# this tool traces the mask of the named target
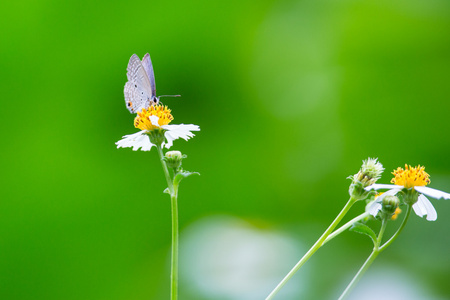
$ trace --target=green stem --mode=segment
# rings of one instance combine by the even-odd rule
[[[178,296],[178,236],[179,238],[178,229],[178,215],[177,196],[177,192],[171,196],[172,218],[172,246],[171,269],[171,300],[176,300]]]
[[[378,235],[377,241],[375,246],[376,250],[379,250],[379,245],[381,244],[382,238],[384,234],[387,224],[387,220],[385,219],[383,219],[379,234]]]
[[[177,203],[178,191],[178,185],[174,186],[173,181],[168,170],[166,162],[164,161],[164,157],[161,146],[157,146],[158,153],[160,158],[163,170],[168,186],[171,198],[172,225],[172,238],[171,261],[171,300],[175,300],[178,299],[178,245],[179,241],[178,224],[178,207]]]
[[[386,249],[398,236],[404,228],[410,215],[411,210],[411,206],[408,205],[406,214],[403,220],[401,225],[397,231],[384,245],[380,247],[383,235],[387,224],[387,220],[382,220],[382,226],[379,233],[376,244],[372,252],[368,258],[355,276],[349,284],[345,290],[340,297],[339,300],[345,299],[356,284],[364,274],[378,255],[380,253]]]
[[[341,295],[338,300],[342,300],[349,295],[350,291],[352,290],[355,285],[364,274],[381,251],[374,249],[373,252],[372,252],[363,265],[355,276]]]
[[[171,195],[175,194],[174,193],[173,180],[172,180],[166,163],[164,160],[164,155],[162,151],[162,149],[160,145],[155,146],[157,147],[158,152],[162,166],[163,170],[167,183],[170,194]]]
[[[301,267],[323,244],[326,239],[342,219],[351,207],[357,200],[350,198],[344,207],[335,219],[330,225],[327,229],[311,248],[309,250],[291,270],[275,288],[267,297],[266,300],[272,299],[290,279]]]
[[[409,204],[407,207],[407,211],[404,219],[403,220],[401,225],[397,231],[384,245],[380,247],[380,251],[382,251],[386,249],[389,245],[393,243],[400,233],[401,233],[405,226],[410,215],[411,211],[411,207]]]
[[[342,300],[346,298],[349,294],[356,284],[361,278],[370,266],[381,251],[379,248],[380,242],[381,244],[382,237],[385,231],[387,223],[386,219],[382,219],[382,224],[376,243],[372,252],[365,262],[354,277],[353,278],[339,298],[338,300]]]
[[[365,218],[371,214],[367,212],[364,213],[356,217],[349,221],[331,234],[329,235],[323,243],[322,245],[326,244],[328,242],[346,230],[355,223]]]

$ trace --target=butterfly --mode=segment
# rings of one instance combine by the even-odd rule
[[[144,108],[148,108],[152,105],[158,105],[160,97],[180,97],[180,95],[168,95],[156,96],[156,90],[154,72],[150,56],[147,52],[141,61],[137,55],[133,54],[130,59],[127,68],[127,76],[128,82],[125,83],[124,92],[126,106],[130,113],[136,113]]]

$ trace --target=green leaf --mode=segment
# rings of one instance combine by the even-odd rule
[[[186,178],[192,175],[200,175],[200,173],[196,172],[192,172],[181,170],[181,171],[177,173],[174,179],[174,185],[178,185],[182,179]]]
[[[375,232],[368,226],[362,223],[358,222],[355,222],[349,230],[355,232],[369,236],[372,240],[374,244],[375,246],[376,244],[377,238]]]
[[[170,195],[170,191],[169,188],[167,188],[162,192],[168,194]]]

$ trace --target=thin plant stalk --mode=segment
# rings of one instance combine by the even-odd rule
[[[373,250],[372,252],[363,265],[357,273],[341,295],[338,300],[342,300],[346,298],[359,280],[364,274],[378,255],[381,252],[378,250]]]
[[[179,238],[178,229],[178,214],[177,195],[171,196],[172,218],[172,235],[171,268],[171,300],[176,300],[178,293],[178,242]]]
[[[338,300],[343,300],[349,295],[351,291],[367,270],[373,262],[377,256],[389,246],[398,236],[402,231],[405,226],[410,214],[411,210],[411,206],[408,205],[406,214],[401,225],[395,234],[382,246],[380,246],[383,235],[387,224],[387,220],[383,220],[382,226],[379,233],[376,243],[372,252],[357,273],[341,295]]]
[[[344,207],[327,229],[317,241],[291,270],[275,288],[267,297],[266,300],[271,300],[281,289],[290,279],[302,266],[324,243],[324,242],[346,214],[352,206],[357,200],[351,197],[348,201]]]
[[[407,207],[407,211],[405,215],[405,217],[400,227],[394,235],[383,245],[380,248],[381,251],[385,250],[387,247],[395,241],[404,228],[409,217],[411,212],[411,207],[409,204]]]
[[[160,145],[158,145],[157,148],[159,156],[162,166],[163,170],[167,183],[170,194],[171,195],[175,194],[174,193],[173,181],[171,177],[166,163],[164,159],[164,155],[162,151],[162,149]]]
[[[333,233],[329,235],[323,243],[322,246],[346,230],[350,227],[355,223],[369,216],[371,214],[367,212],[364,213],[356,217],[349,221],[338,229],[333,232]]]
[[[179,242],[178,223],[178,206],[177,202],[178,192],[178,185],[174,186],[173,181],[171,177],[166,163],[164,157],[161,146],[157,146],[158,152],[167,183],[169,192],[171,199],[172,225],[172,238],[171,261],[171,295],[170,299],[174,300],[178,299],[178,246]]]

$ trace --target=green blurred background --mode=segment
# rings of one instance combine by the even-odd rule
[[[134,52],[141,57],[148,51],[154,64],[158,94],[181,94],[183,98],[162,100],[173,109],[174,123],[198,123],[202,129],[190,142],[176,141],[174,148],[188,155],[183,167],[202,174],[182,182],[179,201],[181,240],[180,299],[263,299],[320,235],[346,202],[350,175],[357,172],[363,158],[378,157],[387,170],[380,182],[389,183],[391,170],[407,163],[424,165],[431,176],[431,187],[450,191],[449,124],[450,64],[450,2],[446,0],[300,1],[29,1],[1,3],[0,72],[3,96],[1,114],[0,289],[0,299],[91,300],[169,299],[170,206],[157,153],[116,149],[114,143],[124,135],[136,132],[123,98],[127,61]],[[401,237],[377,259],[352,295],[353,299],[450,299],[450,233],[450,202],[431,199],[438,213],[438,220],[432,223],[413,215]],[[336,299],[370,252],[372,244],[366,237],[347,232],[318,252],[287,286],[278,299]],[[359,202],[351,212],[349,218],[361,212],[365,206]]]

